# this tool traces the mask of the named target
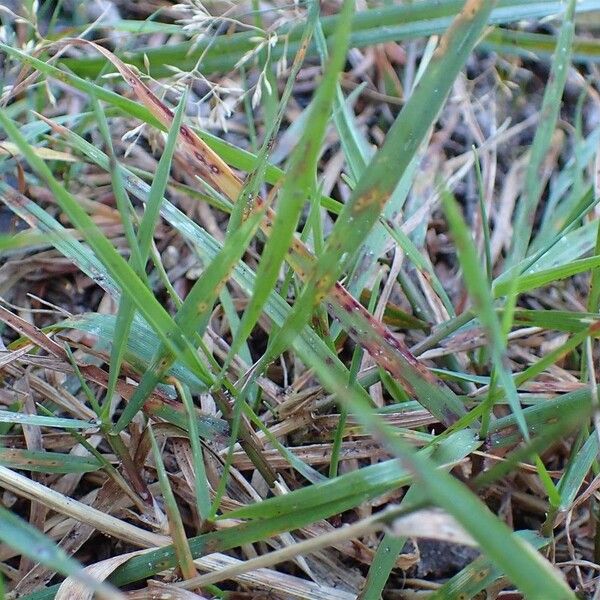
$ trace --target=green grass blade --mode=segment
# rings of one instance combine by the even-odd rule
[[[480,46],[504,55],[512,54],[529,58],[533,55],[537,57],[551,57],[556,50],[558,41],[557,36],[502,28],[496,28],[487,35]],[[572,62],[589,62],[596,63],[600,62],[600,41],[594,38],[574,37],[572,47]]]
[[[355,183],[360,178],[369,160],[368,144],[357,127],[352,114],[344,99],[341,86],[337,83],[334,102],[333,120],[335,124],[350,173]],[[328,59],[328,49],[321,22],[316,26],[316,45],[320,56],[321,64],[325,66]]]
[[[174,115],[173,125],[168,133],[163,151],[153,178],[139,230],[139,242],[142,261],[148,259],[154,231],[169,178],[171,163],[175,152],[180,128],[186,104],[187,94],[183,93],[180,99]]]
[[[523,415],[531,433],[535,433],[552,424],[568,418],[568,414],[579,411],[581,405],[588,406],[591,401],[591,392],[588,386],[579,390],[565,394],[555,398],[538,403],[523,409]],[[511,414],[497,419],[490,425],[489,434],[489,441],[492,448],[502,448],[517,443],[522,437],[519,431],[509,431],[516,426],[515,416]]]
[[[543,178],[540,177],[540,171],[551,143],[551,139],[557,122],[564,88],[566,82],[571,56],[574,31],[574,20],[576,0],[570,0],[565,14],[554,57],[548,85],[546,86],[542,105],[540,123],[537,129],[531,149],[531,155],[526,170],[524,192],[518,203],[513,229],[513,245],[508,260],[508,265],[512,266],[526,256],[530,241],[535,213],[543,191],[542,186]]]
[[[475,146],[473,146],[474,160],[476,175],[479,206],[479,212],[482,223],[483,237],[483,244],[484,246],[486,275],[489,282],[492,282],[493,263],[491,255],[491,249],[489,219],[484,196],[485,192],[480,160]]]
[[[599,444],[597,432],[593,431],[586,441],[576,454],[572,455],[557,486],[561,497],[560,505],[558,506],[558,510],[565,511],[569,510],[576,497],[576,495],[598,456]]]
[[[390,447],[409,464],[419,478],[419,482],[429,499],[453,516],[471,535],[479,544],[487,556],[506,573],[507,577],[529,598],[553,598],[574,600],[576,596],[566,584],[559,573],[528,544],[521,540],[515,542],[509,528],[501,521],[473,494],[459,481],[443,471],[434,471],[430,459],[422,455],[418,455],[404,442],[386,432],[385,436]],[[364,412],[362,418],[372,431],[383,433],[383,427]]]
[[[591,257],[577,260],[552,268],[539,271],[528,272],[518,277],[515,281],[506,280],[496,283],[493,287],[493,295],[498,298],[506,295],[512,285],[514,285],[514,291],[518,293],[528,292],[572,276],[581,273],[595,269],[600,265],[600,256],[593,256]]]
[[[454,308],[430,261],[424,257],[409,237],[403,231],[388,220],[382,219],[381,222],[390,235],[405,253],[412,262],[415,267],[422,272],[427,274],[431,283],[432,288],[444,305],[450,316],[454,316]]]
[[[17,413],[5,410],[0,410],[0,423],[8,423],[30,425],[35,425],[41,427],[45,427],[82,430],[97,429],[98,423],[75,419],[56,417],[50,417],[33,414]]]
[[[16,48],[0,43],[0,49],[8,55],[46,75],[82,91],[91,97],[95,97],[145,122],[161,129],[161,123],[143,106],[121,95],[93,83],[75,75],[71,72],[67,72],[34,57]]]
[[[376,7],[356,13],[352,25],[351,46],[359,48],[392,41],[399,41],[443,33],[464,4],[463,0],[424,0],[418,3],[400,4],[392,3],[388,6]],[[193,69],[201,57],[203,74],[231,71],[243,54],[255,48],[252,38],[256,33],[246,31],[213,39],[185,41],[160,47],[143,48],[122,54],[125,60],[145,72],[144,55],[150,63],[150,76],[157,78],[173,75],[169,65],[174,65],[185,71]],[[501,0],[488,19],[491,24],[506,24],[528,19],[538,19],[553,15],[560,15],[564,10],[564,3],[560,0]],[[64,59],[60,62],[79,75],[92,78],[97,77],[106,63],[101,57],[83,57],[75,59]],[[291,23],[278,29],[279,39],[288,36],[287,51],[293,54],[297,50],[303,26]],[[577,4],[578,14],[600,9],[599,0],[580,0]],[[326,38],[330,37],[339,19],[339,15],[323,18],[323,30]],[[271,51],[271,60],[278,60],[284,52],[284,45],[281,41]],[[316,45],[311,45],[308,55],[317,55]]]
[[[359,251],[349,266],[351,270],[347,287],[349,291],[355,295],[360,294],[373,271],[377,266],[378,260],[384,252],[391,233],[383,226],[383,222],[392,219],[401,212],[409,193],[419,161],[416,156],[406,168],[385,206],[379,219],[361,246]]]
[[[262,214],[258,213],[254,215],[240,226],[223,247],[219,256],[209,264],[195,283],[175,317],[175,323],[183,330],[189,331],[196,335],[202,334],[212,307],[226,281],[233,266],[237,264],[259,226]],[[126,426],[140,409],[149,394],[171,366],[177,356],[166,344],[162,344],[157,351],[147,371],[144,375],[134,395],[121,415],[115,427],[118,432]],[[211,386],[215,380],[211,379]]]
[[[543,310],[517,309],[514,314],[514,323],[521,325],[542,327],[542,328],[573,333],[577,333],[587,328],[596,321],[598,317],[597,313],[576,312],[555,310]]]
[[[359,595],[358,600],[381,600],[382,593],[392,571],[396,566],[396,562],[406,543],[405,537],[398,537],[386,532],[380,542],[370,567],[364,587]]]
[[[142,260],[139,245],[135,234],[132,220],[134,211],[126,190],[124,186],[120,170],[116,160],[108,123],[105,113],[99,101],[95,97],[91,97],[92,102],[96,119],[98,124],[98,128],[104,140],[109,158],[112,189],[115,197],[117,209],[120,215],[124,233],[129,246],[130,254],[130,263],[138,275],[143,278]]]
[[[580,203],[581,191],[574,183],[578,176],[585,167],[592,164],[600,138],[600,128],[596,128],[588,137],[582,140],[577,140],[573,149],[573,155],[557,175],[553,174],[552,185],[548,192],[548,197],[544,201],[544,209],[542,221],[536,234],[531,244],[531,251],[536,251],[554,237],[563,229],[565,221],[572,215]]]
[[[151,426],[149,426],[147,430],[151,443],[151,447],[161,491],[165,504],[171,537],[178,561],[179,566],[185,579],[190,578],[196,575],[196,571],[179,509],[162,459],[162,455]]]
[[[3,543],[35,561],[41,563],[57,572],[74,578],[82,583],[87,587],[98,592],[99,596],[104,599],[122,597],[112,586],[98,581],[88,575],[77,561],[69,556],[48,537],[4,507],[0,505],[0,539]]]
[[[151,362],[156,350],[156,335],[150,326],[136,314],[127,342],[124,359],[134,368],[142,373],[146,371]],[[55,328],[71,328],[90,333],[98,337],[104,346],[108,347],[115,334],[116,316],[92,313],[85,313],[67,319],[56,324]],[[176,361],[168,372],[169,375],[185,383],[196,393],[203,391],[207,388],[193,371],[180,361]]]
[[[319,18],[319,4],[314,2],[309,4],[306,25],[293,63],[276,113],[272,119],[265,115],[265,119],[267,126],[264,136],[264,140],[258,153],[251,173],[244,185],[239,195],[239,199],[235,204],[227,228],[228,233],[237,228],[245,216],[252,212],[255,208],[256,199],[265,176],[268,164],[268,159],[286,111],[288,103],[293,91],[297,75],[303,63],[307,48]]]
[[[457,203],[450,194],[446,192],[443,196],[444,208],[457,250],[458,257],[463,273],[463,278],[481,321],[487,332],[490,351],[495,371],[503,388],[516,419],[525,439],[529,437],[519,400],[515,384],[504,363],[505,353],[505,341],[501,326],[495,311],[486,275],[482,271],[477,251],[470,232],[461,215]]]
[[[393,337],[390,333],[380,322],[373,319],[362,306],[354,301],[345,290],[336,286],[331,294],[331,303],[336,316],[351,334],[356,331],[355,340],[362,345],[363,339],[357,332],[364,331],[369,333],[369,352],[383,364],[385,358],[385,366],[396,377],[412,390],[414,386],[408,381],[413,379],[412,368],[421,374],[415,380],[421,385],[420,394],[425,404],[445,423],[451,423],[463,413],[462,405],[450,391],[440,389],[434,377],[414,359],[405,347]],[[66,137],[78,148],[103,168],[108,169],[108,160],[99,150],[64,128],[55,124],[51,126]],[[163,216],[186,235],[192,230],[202,238],[204,235],[193,222],[183,216],[167,202]],[[294,238],[294,251],[287,258],[297,272],[309,272],[313,260],[305,247]],[[147,185],[135,176],[127,175],[125,181],[128,190],[144,201],[147,195]],[[337,357],[333,360],[337,366],[342,366]],[[348,310],[349,303],[352,303],[352,311]]]
[[[402,175],[410,163],[442,106],[447,94],[481,32],[494,3],[490,2],[483,5],[476,4],[473,13],[463,12],[455,21],[442,40],[423,77],[388,133],[385,143],[372,160],[337,220],[325,247],[297,301],[293,312],[288,321],[269,345],[266,356],[267,360],[279,354],[288,344],[309,319],[314,307],[323,300],[342,272],[349,259],[345,255],[352,256],[378,219],[382,210]]]
[[[196,410],[188,387],[180,385],[180,392],[186,411],[188,419],[188,429],[193,461],[195,481],[194,486],[198,514],[202,520],[206,519],[210,512],[211,503],[210,501],[209,486],[204,465],[204,459],[197,422],[196,416]]]
[[[95,471],[101,468],[101,463],[94,457],[83,457],[69,454],[32,450],[0,448],[0,464],[9,468],[46,473],[83,473]]]
[[[348,411],[346,406],[342,406],[340,412],[339,420],[337,424],[333,438],[330,457],[329,474],[330,478],[337,476],[339,463],[340,453],[343,441],[344,433],[348,416]],[[350,376],[352,381],[355,381],[364,355],[362,348],[357,345],[354,350],[350,367]],[[371,311],[374,309],[374,301],[369,307]],[[372,299],[376,299],[375,294]]]
[[[224,514],[221,518],[267,519],[292,513],[300,508],[307,509],[338,502],[344,506],[350,506],[358,495],[366,501],[391,489],[400,487],[410,480],[410,474],[395,461],[388,461],[375,465],[371,465],[306,488],[301,488],[290,493],[245,506]],[[464,430],[455,433],[439,444],[419,451],[441,467],[446,464],[452,464],[478,447],[480,443],[472,432]]]
[[[188,217],[166,200],[162,200],[161,213],[165,220],[185,237],[198,251],[202,260],[207,264],[220,263],[216,259],[222,249],[222,245]],[[343,363],[339,359],[310,327],[305,327],[301,333],[294,341],[294,349],[305,362],[316,360],[321,364],[325,362],[331,363],[333,369],[339,370],[340,376],[348,380],[349,374]],[[290,311],[289,305],[278,293],[272,292],[265,306],[265,312],[279,328]],[[108,170],[108,158],[96,147],[66,130],[60,132],[77,143],[77,147],[101,167]],[[255,285],[256,275],[243,263],[238,263],[231,274],[233,278],[246,295],[252,295]],[[124,169],[126,189],[146,203],[150,187],[138,177]],[[194,378],[185,378],[184,371],[172,372],[177,377],[183,380],[194,389],[199,390],[198,386],[203,384],[193,372],[188,370],[188,374]],[[359,386],[359,393],[366,394]],[[365,329],[372,330],[371,326]]]
[[[572,229],[564,235],[552,233],[552,237],[557,236],[559,240],[565,240],[553,245],[531,265],[526,271],[539,271],[550,268],[557,267],[578,259],[589,253],[594,247],[598,224],[600,220],[596,219]],[[501,281],[501,275],[497,280]]]
[[[589,407],[584,405],[577,405],[571,413],[563,417],[559,423],[555,423],[547,426],[529,442],[519,446],[512,452],[506,456],[504,461],[498,463],[476,476],[471,482],[471,488],[475,490],[483,489],[492,483],[509,474],[520,463],[534,460],[538,469],[540,478],[544,477],[549,478],[548,474],[539,459],[539,455],[546,451],[551,445],[568,438],[571,433],[589,418],[590,412]],[[545,482],[549,487],[548,495],[551,505],[556,507],[560,506],[560,499],[552,481]]]
[[[185,106],[186,94],[183,94],[175,113],[173,124],[166,140],[164,149],[151,185],[145,212],[140,223],[138,235],[135,244],[139,246],[139,263],[136,268],[135,264],[132,265],[138,276],[145,278],[145,271],[150,252],[153,235],[169,176],[171,162],[173,157]],[[135,305],[127,296],[120,300],[114,339],[112,343],[109,371],[109,383],[106,394],[105,417],[116,385],[122,362],[135,311]],[[122,182],[121,168],[116,163],[111,170],[116,174],[112,176],[117,181]]]
[[[16,214],[42,234],[46,242],[51,244],[60,252],[74,261],[83,273],[87,275],[113,297],[118,298],[120,294],[118,285],[108,273],[101,262],[89,247],[80,242],[63,226],[55,219],[31,200],[4,182],[0,179],[0,200]]]
[[[329,63],[310,108],[310,118],[306,130],[292,154],[284,182],[281,189],[278,207],[272,229],[262,254],[257,273],[257,285],[242,318],[236,338],[232,343],[230,355],[237,352],[241,343],[246,340],[256,323],[262,311],[267,298],[275,286],[281,266],[291,244],[303,206],[313,184],[322,141],[336,92],[337,80],[344,63],[348,43],[349,29],[353,6],[351,2],[345,1],[336,36],[336,44]]]
[[[478,543],[487,556],[513,581],[526,596],[534,598],[555,598],[574,600],[575,596],[551,565],[524,542],[514,543],[510,529],[501,521],[463,484],[449,474],[434,468],[434,462],[424,454],[417,453],[377,416],[366,402],[348,389],[346,381],[341,381],[331,372],[328,377],[326,364],[319,375],[322,380],[329,380],[332,391],[336,389],[340,399],[344,398],[361,422],[374,436],[384,440],[387,447],[402,460],[417,475],[419,483],[429,500],[449,513],[465,528]]]
[[[123,292],[133,299],[138,309],[153,327],[159,336],[176,356],[181,356],[183,361],[196,371],[203,380],[211,381],[207,370],[198,359],[195,351],[187,339],[185,333],[176,325],[171,317],[113,247],[111,243],[104,237],[92,220],[76,201],[59,183],[53,176],[47,166],[37,157],[16,127],[13,122],[0,112],[0,122],[11,139],[18,145],[32,167],[45,180],[63,209],[105,265]]]
[[[103,136],[109,157],[112,185],[113,191],[129,245],[131,253],[130,264],[142,281],[146,280],[145,263],[142,258],[137,238],[134,232],[132,223],[133,209],[123,182],[121,171],[116,161],[107,119],[97,99],[92,97],[95,112],[97,116],[99,128]],[[135,311],[134,305],[128,297],[120,297],[115,335],[111,348],[111,355],[109,363],[109,377],[104,406],[101,410],[104,422],[108,422],[108,415],[121,367],[125,348],[125,341],[128,337],[132,319]]]

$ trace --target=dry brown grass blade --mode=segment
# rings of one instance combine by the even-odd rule
[[[13,329],[56,357],[65,360],[69,360],[66,351],[57,343],[37,328],[0,305],[0,320],[8,325]]]
[[[85,568],[86,572],[97,580],[104,581],[112,574],[115,569],[126,562],[131,558],[143,554],[147,550],[143,550],[120,555],[94,564]],[[72,578],[69,577],[63,581],[59,588],[54,600],[92,600],[94,596],[93,592]]]
[[[68,162],[76,162],[78,158],[68,153],[59,151],[44,147],[35,148],[35,153],[41,158],[45,160],[54,160]],[[0,155],[16,156],[20,155],[20,152],[15,144],[7,141],[0,142]]]
[[[81,547],[96,531],[94,526],[83,522],[67,519],[68,527],[58,544],[68,555],[73,556]],[[16,586],[15,591],[19,594],[25,595],[33,592],[41,586],[48,584],[55,574],[53,570],[49,569],[40,563],[34,566]],[[120,488],[110,479],[100,490],[91,504],[92,508],[109,513],[117,507],[115,500]],[[39,503],[33,503],[34,507]]]
[[[263,568],[287,561],[296,556],[313,553],[336,544],[341,541],[359,538],[374,532],[379,531],[385,527],[385,521],[398,511],[398,506],[390,505],[385,511],[368,517],[350,525],[332,530],[319,536],[301,541],[291,546],[287,546],[278,550],[244,561],[237,561],[229,566],[225,566],[210,574],[196,577],[177,584],[179,586],[187,589],[200,587],[228,579],[234,579],[244,574],[249,574]],[[331,596],[323,594],[318,598]],[[306,598],[313,598],[312,594]],[[197,560],[195,564],[201,565]]]
[[[203,595],[179,588],[175,587],[173,584],[150,580],[147,588],[127,593],[127,600],[208,600],[208,597]]]
[[[180,135],[183,147],[185,151],[199,168],[201,176],[215,188],[221,191],[230,198],[235,201],[242,187],[242,183],[223,160],[214,152],[186,125],[182,124],[180,128]],[[79,39],[69,39],[57,44],[60,46],[71,45],[90,46],[100,53],[116,67],[125,80],[132,88],[139,99],[166,128],[172,125],[174,114],[141,80],[134,71],[111,52],[101,46],[90,41]]]
[[[169,537],[147,531],[95,509],[71,498],[65,496],[20,474],[0,465],[0,486],[20,496],[28,498],[33,501],[41,502],[53,510],[94,526],[98,530],[129,543],[145,547],[153,547],[167,545],[172,542]]]
[[[369,458],[373,460],[383,459],[389,456],[388,452],[378,444],[368,439],[364,440],[359,439],[342,443],[340,460],[356,460]],[[323,465],[328,465],[331,459],[331,444],[313,444],[306,446],[292,447],[290,451],[304,462],[312,466]],[[276,450],[267,449],[263,452],[266,459],[274,469],[285,469],[289,467],[289,461]],[[244,452],[235,452],[233,456],[234,465],[240,470],[251,470],[253,465]]]
[[[50,337],[20,317],[0,305],[0,319],[40,348],[45,350],[62,361],[59,370],[70,373],[73,371],[64,348]],[[155,389],[149,396],[144,405],[144,411],[149,415],[156,415],[164,405],[168,405],[183,416],[187,414],[182,404]],[[95,365],[77,363],[77,367],[86,379],[106,389],[108,385],[108,373],[103,369]],[[116,387],[116,391],[123,399],[128,400],[134,395],[136,389],[135,385],[119,380]],[[91,419],[95,417],[94,413],[83,404],[76,402],[74,415],[78,418]],[[47,395],[52,392],[44,381],[32,375],[32,384],[38,392]],[[58,398],[52,400],[61,405],[60,399],[65,399],[64,395]],[[125,372],[129,375],[133,374],[125,368]],[[10,369],[7,363],[3,368]]]
[[[237,582],[262,590],[267,593],[278,593],[287,598],[295,598],[305,600],[321,600],[325,597],[329,600],[354,600],[356,595],[343,590],[319,584],[291,575],[266,568],[260,568],[250,572],[245,572],[246,561],[242,561],[221,553],[215,553],[195,561],[196,565],[201,569],[208,572],[218,578],[220,573],[230,573],[230,577]],[[238,573],[233,572],[238,569]]]
[[[0,306],[0,319],[16,331],[23,335],[43,349],[70,365],[68,353],[63,347],[33,325],[4,308]],[[109,434],[108,439],[117,452],[121,448],[119,454],[124,469],[128,476],[132,486],[143,500],[149,501],[150,495],[146,484],[132,464],[127,448],[122,443],[118,434],[113,436]],[[77,367],[80,373],[88,379],[95,382],[104,382],[104,387],[108,386],[108,374],[100,368],[94,365],[82,365]],[[117,391],[127,384],[117,385]],[[130,386],[131,390],[130,396],[134,393],[134,386]]]
[[[232,575],[233,579],[255,590],[262,590],[269,593],[282,593],[285,597],[309,600],[320,600],[324,598],[332,600],[353,600],[356,596],[345,591],[317,584],[304,579],[265,568],[258,569],[249,573],[243,572],[243,567],[245,562],[221,553],[214,553],[194,561],[199,568],[210,573],[218,573],[226,569],[234,570],[239,568],[242,572]],[[85,570],[98,579],[106,579],[119,566],[131,558],[144,553],[144,550],[121,555],[95,564]],[[147,589],[131,593],[131,597],[137,600],[152,598],[191,598],[187,595],[175,595],[175,590],[185,594],[185,589],[174,585],[174,590],[162,589],[171,586],[155,585],[153,581],[151,586]],[[54,600],[91,600],[93,596],[88,593],[81,585],[69,578],[63,582]],[[157,596],[151,595],[151,588],[155,588],[162,593]]]
[[[421,537],[429,539],[434,539],[456,544],[467,545],[477,547],[477,543],[473,539],[449,514],[439,509],[427,509],[414,512],[403,516],[393,521],[390,528],[394,535],[401,537]]]
[[[28,425],[22,424],[23,436],[27,449],[34,451],[44,451],[43,441],[40,426]],[[28,372],[25,377],[15,384],[15,388],[20,388],[23,393],[23,411],[31,415],[36,413],[36,407],[29,381]],[[44,530],[44,524],[48,515],[48,509],[43,505],[38,503],[34,503],[30,505],[29,520],[30,524],[40,530]],[[24,577],[27,572],[32,569],[35,564],[33,560],[28,557],[22,556],[19,565],[20,576]],[[42,482],[44,477],[36,473],[31,473],[32,479]]]

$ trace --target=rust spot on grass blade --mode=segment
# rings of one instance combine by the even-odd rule
[[[375,318],[355,299],[345,289],[342,285],[336,282],[332,292],[341,307],[349,313],[354,312],[358,314],[363,320],[367,321],[374,333],[381,338],[391,347],[401,355],[404,359],[409,364],[430,382],[436,382],[437,380],[417,359],[408,349],[405,345],[398,340],[385,325]],[[361,339],[357,338],[357,343],[362,344]]]
[[[2,192],[2,199],[9,208],[25,208],[28,203],[32,202],[28,197],[6,184],[5,185]],[[39,220],[32,215],[28,213],[21,217],[31,228],[38,228]]]
[[[467,0],[461,12],[461,16],[463,16],[468,20],[473,20],[478,12],[483,8],[483,0]]]
[[[494,0],[466,0],[465,4],[460,12],[454,20],[448,29],[441,38],[437,47],[433,55],[433,59],[439,59],[447,53],[451,41],[455,36],[457,32],[456,30],[467,21],[472,21],[480,10],[484,7],[484,2],[491,2]]]
[[[379,207],[383,206],[388,198],[388,194],[384,194],[378,188],[372,188],[365,193],[359,196],[352,206],[352,213],[356,214],[368,209],[375,205]]]

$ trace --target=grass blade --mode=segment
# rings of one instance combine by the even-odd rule
[[[466,286],[473,300],[481,322],[487,330],[491,354],[495,372],[503,388],[519,427],[527,441],[528,432],[514,381],[504,363],[505,353],[505,342],[500,323],[495,312],[486,275],[482,272],[478,254],[469,230],[462,218],[457,203],[450,194],[446,193],[443,197],[444,207],[448,221],[455,243]]]
[[[178,386],[186,411],[188,419],[188,429],[194,467],[196,504],[199,516],[203,521],[207,518],[210,512],[211,507],[208,482],[204,465],[204,460],[197,420],[195,416],[196,410],[188,387],[180,384]]]
[[[424,0],[415,4],[391,4],[357,12],[352,23],[351,46],[358,48],[393,41],[399,41],[443,33],[464,4],[464,0]],[[245,32],[222,36],[215,40],[192,40],[159,48],[143,48],[126,54],[126,60],[140,70],[145,70],[144,56],[147,56],[151,77],[158,78],[173,74],[168,65],[175,65],[181,70],[190,71],[202,57],[203,74],[231,70],[243,54],[255,48],[252,39],[254,32]],[[561,0],[501,0],[489,18],[490,24],[506,24],[528,19],[539,19],[553,15],[561,15],[565,7]],[[106,64],[105,59],[94,57],[84,57],[76,59],[62,59],[61,63],[78,75],[91,78],[97,77]],[[288,36],[287,52],[296,52],[302,32],[301,26],[291,24],[281,27],[278,32],[280,37]],[[580,0],[577,4],[577,11],[582,14],[597,10],[600,6],[599,0]],[[336,26],[339,16],[333,15],[323,19],[323,31],[326,38],[330,37]],[[271,51],[272,60],[278,60],[286,49],[283,43],[279,43]],[[310,45],[309,55],[317,55],[316,45]],[[125,22],[123,28],[133,27]],[[584,60],[589,57],[586,52]]]
[[[408,166],[436,117],[455,78],[487,22],[493,3],[467,2],[462,12],[442,39],[419,84],[391,128],[382,147],[372,160],[337,220],[323,253],[318,260],[296,303],[294,310],[280,331],[270,342],[265,355],[265,362],[280,354],[308,320],[315,306],[325,299],[352,255],[376,222],[402,174]],[[416,382],[420,392],[434,390],[427,377],[421,382],[421,372],[412,370],[412,365],[404,365],[411,390]],[[443,419],[448,419],[448,413],[462,415],[462,407],[454,400],[447,409]],[[368,349],[374,358],[381,352],[381,348]],[[342,306],[347,312],[354,309],[355,304]],[[388,168],[394,161],[394,169]]]
[[[87,575],[79,563],[64,552],[49,538],[5,508],[0,505],[0,539],[10,547],[14,548],[24,555],[51,568],[61,574],[72,577],[98,593],[99,597],[106,600],[111,599],[124,598],[121,594],[110,585],[98,581]]]
[[[440,587],[430,596],[430,600],[455,600],[471,598],[489,587],[504,574],[502,570],[496,567],[485,557],[479,557]],[[514,535],[524,539],[528,544],[537,549],[542,549],[550,543],[549,539],[542,537],[536,532],[526,530],[515,532]]]
[[[83,473],[95,471],[101,468],[101,463],[93,457],[83,457],[74,455],[34,450],[12,449],[0,448],[0,464],[9,468],[46,473]]]
[[[170,531],[179,566],[185,579],[193,578],[197,574],[185,532],[183,522],[178,508],[176,499],[173,493],[163,461],[161,453],[153,431],[151,426],[146,430],[151,442],[152,453],[155,462],[158,478],[168,517]]]
[[[187,339],[185,334],[173,321],[171,317],[98,229],[94,223],[77,202],[55,179],[48,168],[33,152],[13,122],[0,112],[0,122],[11,139],[18,145],[32,167],[45,180],[66,213],[103,262],[123,291],[130,295],[139,310],[153,327],[159,336],[167,345],[173,353],[179,356],[205,381],[210,380],[207,371],[197,357],[195,351]]]
[[[570,0],[565,13],[560,35],[557,41],[556,52],[553,60],[549,83],[546,87],[542,104],[540,124],[536,132],[531,149],[531,155],[527,168],[524,193],[518,203],[513,230],[513,244],[507,265],[512,266],[526,256],[530,240],[534,216],[543,191],[540,174],[546,154],[549,148],[558,117],[562,96],[568,73],[571,56],[574,31],[574,20],[576,1]]]
[[[309,123],[300,141],[292,153],[284,182],[281,189],[278,209],[270,229],[270,234],[263,252],[256,277],[261,284],[256,287],[240,323],[237,338],[232,342],[231,354],[237,352],[241,342],[246,340],[258,319],[268,295],[274,287],[283,261],[291,244],[303,206],[313,184],[322,141],[337,88],[337,80],[344,63],[348,41],[350,20],[353,10],[352,2],[345,1],[336,36],[335,48],[316,95],[311,105]]]

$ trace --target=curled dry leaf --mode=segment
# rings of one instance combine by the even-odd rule
[[[34,150],[39,157],[45,160],[52,160],[68,162],[76,162],[77,158],[68,153],[54,150],[50,148],[42,147],[35,147]],[[11,156],[18,156],[22,154],[15,143],[4,141],[0,145],[0,156],[5,154]]]
[[[142,554],[148,550],[142,550],[121,555],[104,560],[85,568],[85,572],[99,581],[105,581],[113,572],[118,567],[126,562],[131,558]],[[63,581],[59,588],[54,600],[93,600],[93,592],[79,582],[70,577]],[[114,599],[120,598],[125,599],[124,594],[120,594]]]
[[[439,509],[429,509],[425,510],[421,510],[393,520],[389,528],[391,533],[395,536],[400,537],[426,538],[458,544],[476,547],[478,546],[477,542],[465,531],[453,517],[444,511]]]

